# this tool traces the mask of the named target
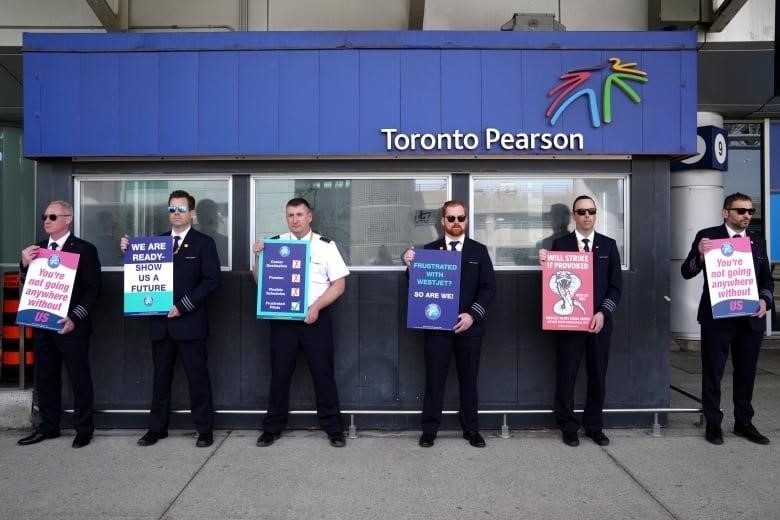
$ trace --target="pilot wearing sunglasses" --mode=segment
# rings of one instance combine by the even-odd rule
[[[485,447],[485,442],[479,431],[477,383],[485,316],[496,291],[496,283],[493,265],[485,245],[466,236],[468,218],[465,204],[457,199],[445,203],[441,210],[441,223],[444,230],[444,237],[423,246],[427,249],[458,251],[461,255],[459,311],[458,319],[451,331],[426,330],[424,351],[425,367],[425,391],[422,415],[422,433],[418,444],[426,449],[433,446],[441,421],[445,384],[451,357],[455,355],[460,393],[459,421],[463,431],[463,437],[474,447]],[[408,269],[416,254],[412,247],[404,253],[403,259]]]
[[[764,237],[747,229],[755,212],[751,197],[738,192],[725,197],[721,215],[724,221],[721,225],[700,230],[695,236],[690,252],[680,268],[683,279],[690,279],[703,272],[703,289],[697,316],[701,329],[702,397],[703,412],[707,421],[704,439],[713,444],[720,445],[724,442],[721,424],[724,415],[720,409],[721,383],[727,358],[731,350],[733,370],[734,433],[755,443],[765,445],[770,443],[769,439],[760,433],[752,423],[754,411],[751,403],[759,352],[766,325],[765,315],[773,304],[773,281]],[[759,310],[755,315],[714,319],[708,285],[708,274],[705,267],[704,256],[713,246],[710,240],[726,238],[749,237],[756,281],[759,294]]]
[[[61,408],[61,371],[64,364],[72,388],[74,399],[73,425],[77,433],[71,445],[76,449],[90,444],[94,430],[93,417],[93,387],[88,356],[91,327],[91,315],[99,295],[101,283],[101,267],[97,251],[94,245],[74,236],[69,229],[73,219],[73,207],[66,201],[52,201],[41,216],[47,239],[24,249],[21,254],[20,270],[22,279],[26,277],[30,262],[36,258],[40,249],[51,249],[78,254],[79,258],[67,316],[58,322],[63,328],[57,331],[36,328],[34,332],[35,376],[35,386],[40,414],[40,422],[32,434],[19,440],[19,445],[28,445],[59,437]]]
[[[181,358],[188,383],[192,419],[198,433],[196,447],[210,447],[213,443],[213,417],[214,411],[211,382],[207,361],[208,322],[206,305],[208,298],[220,286],[220,263],[215,242],[213,238],[193,228],[192,223],[195,212],[195,198],[186,191],[176,190],[169,194],[167,210],[171,229],[161,235],[172,237],[174,241],[173,250],[174,304],[166,315],[149,317],[149,333],[152,345],[153,373],[153,384],[148,431],[136,442],[140,446],[150,446],[167,437],[170,411],[173,371],[177,356]],[[123,236],[120,242],[120,248],[124,253],[129,243],[129,237]]]
[[[603,432],[603,408],[605,397],[605,384],[612,330],[612,317],[620,300],[622,285],[621,261],[615,240],[595,231],[597,212],[595,200],[588,195],[579,195],[572,204],[572,217],[575,223],[575,231],[553,240],[552,251],[580,251],[593,253],[593,315],[587,332],[557,332],[556,383],[554,410],[556,422],[561,430],[563,443],[574,448],[579,445],[578,430],[582,426],[587,436],[600,446],[609,445],[609,439]],[[586,357],[587,392],[584,410],[581,419],[574,414],[574,395],[576,379],[583,356]],[[544,267],[547,257],[547,250],[541,248],[539,252],[540,263]]]

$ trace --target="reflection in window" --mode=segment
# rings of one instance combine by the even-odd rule
[[[410,244],[424,244],[438,237],[439,209],[448,198],[448,177],[440,177],[400,178],[298,179],[254,178],[255,209],[254,234],[257,239],[267,238],[287,231],[284,205],[290,198],[301,197],[307,199],[314,209],[312,229],[336,242],[347,264],[353,266],[402,266],[401,256]]]
[[[170,231],[167,203],[170,192],[179,189],[187,191],[196,199],[196,212],[192,221],[195,228],[213,237],[216,242],[221,265],[230,266],[229,233],[230,228],[229,207],[230,182],[228,177],[191,180],[171,180],[149,179],[140,180],[106,179],[93,180],[88,178],[78,179],[79,206],[77,210],[76,232],[81,237],[93,243],[97,247],[102,266],[107,267],[123,265],[119,242],[121,236],[150,236]]]
[[[538,266],[538,249],[550,247],[554,239],[573,231],[573,223],[571,219],[571,204],[578,195],[588,195],[594,198],[599,209],[596,230],[613,238],[617,241],[623,263],[627,264],[625,256],[625,191],[626,177],[607,178],[549,177],[540,178],[524,177],[491,177],[473,176],[472,181],[473,200],[472,217],[473,228],[471,232],[474,239],[486,244],[496,266]]]

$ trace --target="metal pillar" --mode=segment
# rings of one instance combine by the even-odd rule
[[[696,316],[702,288],[702,279],[698,277],[688,281],[681,279],[680,268],[689,251],[696,232],[703,228],[717,225],[722,222],[720,215],[723,199],[723,175],[721,171],[712,169],[691,169],[671,173],[671,190],[670,197],[671,227],[670,231],[671,247],[671,281],[670,285],[671,299],[671,333],[673,337],[700,340],[700,331]],[[697,125],[723,127],[723,118],[719,114],[708,112],[698,112],[697,117]],[[699,154],[703,154],[706,143],[699,137],[698,148]]]

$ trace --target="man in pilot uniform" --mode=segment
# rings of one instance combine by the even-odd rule
[[[603,432],[603,408],[606,392],[605,386],[614,313],[620,300],[622,289],[621,261],[615,240],[596,232],[597,210],[594,199],[586,195],[579,195],[571,207],[576,230],[556,239],[552,243],[552,251],[576,251],[593,252],[593,293],[594,313],[587,332],[557,332],[556,383],[554,411],[556,420],[562,432],[562,440],[567,446],[575,447],[579,445],[578,431],[581,425],[587,436],[600,446],[607,446],[610,440]],[[583,356],[586,360],[587,388],[585,405],[581,421],[574,414],[574,393],[576,379]],[[544,266],[548,252],[542,248],[539,252],[540,263]]]
[[[93,414],[93,386],[89,362],[89,340],[92,330],[90,317],[98,300],[101,284],[101,266],[97,250],[94,245],[76,237],[69,229],[73,219],[73,208],[68,202],[57,200],[50,203],[42,216],[44,228],[48,238],[23,250],[21,254],[20,269],[21,279],[25,280],[30,264],[38,255],[39,250],[44,248],[79,254],[79,258],[69,308],[66,316],[57,322],[63,327],[58,331],[35,328],[34,334],[35,372],[35,384],[40,414],[40,422],[31,434],[17,441],[21,445],[30,445],[60,436],[61,396],[61,373],[63,364],[67,371],[74,398],[73,426],[77,432],[72,444],[75,449],[87,446],[91,441],[94,429]]]
[[[307,292],[308,302],[308,311],[303,321],[291,320],[270,320],[271,381],[270,385],[268,411],[263,420],[263,432],[257,440],[257,445],[262,447],[269,446],[279,437],[287,424],[289,409],[289,390],[299,351],[303,350],[314,382],[318,419],[321,427],[327,434],[332,447],[343,447],[346,443],[335,377],[332,321],[329,306],[341,296],[346,288],[345,279],[349,271],[335,243],[331,240],[313,232],[310,226],[313,216],[310,204],[304,198],[292,198],[286,205],[286,218],[289,232],[270,238],[286,240],[308,240],[310,244],[310,262]],[[261,240],[252,245],[255,258],[252,272],[256,282],[258,275],[257,257],[264,246]]]
[[[441,207],[441,223],[444,233],[440,239],[423,246],[427,249],[456,251],[461,254],[459,309],[457,321],[449,331],[437,330],[425,330],[425,390],[422,415],[422,434],[418,442],[421,447],[428,448],[433,447],[441,421],[446,379],[451,358],[455,357],[458,376],[460,404],[458,418],[463,431],[463,437],[471,446],[479,448],[485,447],[485,441],[479,431],[478,402],[478,373],[487,311],[496,289],[495,273],[487,248],[481,243],[467,237],[468,217],[465,204],[458,200],[449,200]],[[404,253],[403,259],[408,268],[414,260],[416,251],[412,248]]]
[[[153,368],[153,386],[149,420],[149,429],[136,443],[141,446],[150,446],[167,437],[171,399],[171,389],[174,368],[177,356],[181,358],[188,383],[192,418],[198,434],[195,446],[203,448],[213,445],[213,421],[214,409],[211,382],[207,361],[208,324],[206,303],[208,299],[220,286],[220,264],[215,242],[211,237],[193,228],[192,221],[196,213],[194,196],[182,190],[174,190],[168,197],[168,209],[171,231],[163,234],[172,237],[174,241],[173,250],[174,304],[166,315],[152,316],[149,320],[149,334],[152,344]],[[124,236],[120,241],[120,248],[124,253],[129,243],[129,236]]]
[[[697,316],[701,329],[702,401],[706,423],[705,440],[718,446],[724,443],[722,428],[723,413],[720,409],[721,383],[727,358],[731,352],[733,371],[734,433],[755,443],[765,445],[770,443],[769,438],[760,433],[752,423],[754,412],[752,405],[753,390],[759,353],[766,326],[765,313],[772,308],[774,300],[773,293],[774,284],[764,238],[759,234],[749,231],[748,227],[755,212],[751,198],[738,192],[725,197],[722,211],[723,224],[701,230],[696,234],[690,252],[681,267],[682,278],[691,279],[703,271],[703,289]],[[705,268],[704,255],[712,247],[711,240],[730,238],[746,237],[750,239],[756,280],[759,293],[759,309],[754,315],[717,319],[713,319],[712,308],[708,286],[708,274]]]

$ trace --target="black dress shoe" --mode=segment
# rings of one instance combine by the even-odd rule
[[[770,444],[770,440],[765,436],[758,432],[758,431],[752,423],[743,424],[739,423],[735,423],[734,428],[734,434],[745,438],[755,443],[762,445],[766,445]]]
[[[586,431],[586,436],[592,439],[597,445],[602,446],[608,446],[610,442],[609,438],[600,430],[590,432]]]
[[[722,430],[720,425],[713,425],[707,424],[705,434],[705,439],[712,444],[718,445],[722,445],[724,441],[723,436]]]
[[[16,441],[18,445],[28,445],[35,444],[48,439],[52,439],[56,438],[60,436],[60,432],[47,433],[43,433],[35,431],[30,435]]]
[[[156,443],[158,440],[166,438],[168,434],[167,430],[157,432],[149,430],[136,442],[140,446],[150,446]]]
[[[72,448],[81,448],[87,446],[90,442],[92,438],[92,434],[88,433],[77,433],[72,443]]]
[[[421,447],[428,448],[433,446],[435,441],[435,435],[430,433],[423,433],[419,440],[419,444]]]
[[[563,441],[567,446],[575,447],[579,446],[579,441],[578,437],[577,432],[567,432],[563,431],[562,436]]]
[[[260,447],[266,447],[272,445],[274,441],[280,438],[280,434],[272,434],[268,432],[264,431],[257,439],[256,445]]]
[[[343,432],[338,432],[334,433],[329,433],[328,436],[331,447],[344,447],[346,444],[346,440],[345,436]]]
[[[463,430],[463,438],[469,441],[471,446],[481,448],[485,447],[485,441],[478,431],[470,430]]]
[[[208,433],[199,434],[196,443],[196,447],[202,448],[211,446],[213,443],[213,433],[210,432]]]

